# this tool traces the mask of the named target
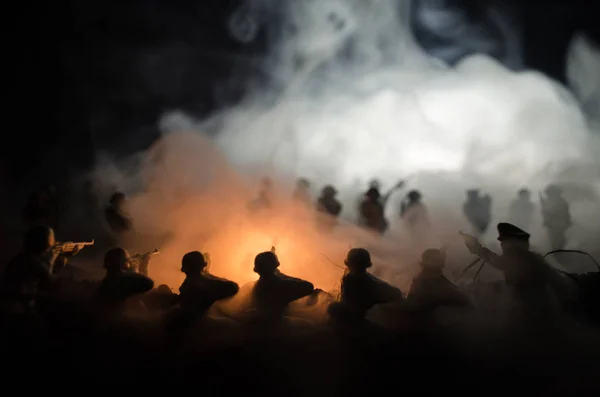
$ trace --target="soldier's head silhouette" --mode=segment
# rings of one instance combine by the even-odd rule
[[[468,199],[476,199],[479,195],[479,189],[470,189],[466,191]]]
[[[378,190],[381,188],[381,184],[379,180],[375,179],[373,179],[369,181],[369,189],[374,189]]]
[[[365,194],[366,197],[372,200],[378,200],[381,196],[381,195],[378,189],[373,187],[372,187],[368,189],[368,190]]]
[[[421,255],[419,263],[422,268],[426,270],[433,271],[442,271],[445,265],[445,257],[444,253],[440,250],[436,249],[426,249]]]
[[[420,200],[422,198],[422,194],[419,191],[415,190],[411,190],[407,195],[408,199],[412,202],[416,202]]]
[[[371,257],[369,251],[363,248],[353,248],[348,251],[345,263],[351,273],[358,272],[363,272],[372,266]]]
[[[106,253],[104,259],[104,267],[107,271],[112,272],[120,271],[128,269],[130,255],[125,249],[118,247],[110,249]]]
[[[182,263],[181,272],[187,275],[192,275],[201,273],[207,266],[205,256],[201,252],[197,251],[193,251],[185,254],[182,259]]]
[[[518,191],[518,196],[521,198],[525,199],[529,199],[531,195],[531,191],[526,188],[523,188]]]
[[[119,207],[123,205],[125,203],[126,199],[126,195],[122,192],[116,192],[111,196],[110,200],[110,204],[115,207]]]
[[[255,257],[254,264],[254,271],[261,276],[265,276],[271,274],[273,274],[280,264],[277,255],[272,251],[267,251],[259,254]]]
[[[322,191],[322,196],[324,197],[331,198],[336,196],[337,192],[335,188],[331,185],[328,185],[324,187]]]
[[[23,245],[24,251],[37,255],[42,255],[47,253],[56,243],[53,229],[43,225],[36,225],[29,228],[25,234]]]
[[[509,223],[500,223],[497,225],[498,235],[498,240],[500,241],[501,245],[503,251],[511,251],[523,249],[529,249],[529,244],[530,234],[521,229],[516,226]]]
[[[550,197],[557,197],[561,196],[562,192],[562,189],[556,185],[552,184],[551,184],[547,186],[545,190],[546,195]]]
[[[299,178],[296,183],[297,188],[304,189],[308,189],[310,186],[310,182],[305,178]]]

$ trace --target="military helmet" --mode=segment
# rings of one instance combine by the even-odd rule
[[[199,272],[206,268],[207,264],[204,256],[201,252],[197,251],[193,251],[185,254],[182,259],[182,264],[181,271],[185,273],[190,272]]]
[[[441,250],[437,249],[426,249],[422,254],[419,262],[422,268],[427,269],[434,269],[438,270],[443,268],[445,265],[445,254]]]
[[[562,193],[562,189],[558,186],[554,184],[551,184],[546,187],[545,192],[548,195],[558,195]]]
[[[369,251],[363,248],[353,248],[348,251],[345,263],[349,268],[364,268],[364,269],[372,267],[371,257]]]
[[[106,252],[104,259],[104,268],[109,269],[125,269],[129,258],[128,252],[124,249],[119,247],[114,248],[110,249]]]
[[[422,198],[422,195],[419,191],[415,190],[411,190],[407,195],[407,196],[410,200],[414,201],[418,200]]]
[[[497,225],[498,235],[499,233],[498,241],[529,241],[530,234],[521,229],[514,225],[509,223],[500,223]]]
[[[337,190],[331,185],[327,185],[323,188],[322,193],[322,195],[325,196],[334,196],[337,194]]]
[[[263,252],[259,254],[255,257],[254,264],[254,272],[259,274],[270,273],[279,267],[280,264],[277,255],[272,251]]]

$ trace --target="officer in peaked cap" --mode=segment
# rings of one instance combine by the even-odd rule
[[[547,287],[551,286],[552,270],[541,255],[531,251],[529,245],[530,234],[509,223],[498,223],[497,228],[499,234],[498,239],[501,243],[502,251],[501,256],[477,243],[468,246],[469,250],[480,257],[486,262],[503,273],[506,285],[511,289],[514,301],[519,307],[530,309],[529,313],[552,306],[552,299],[548,293]]]
[[[507,241],[517,241],[528,242],[530,238],[530,234],[526,232],[518,227],[512,224],[508,223],[500,223],[497,225],[498,235],[498,239],[500,242]]]

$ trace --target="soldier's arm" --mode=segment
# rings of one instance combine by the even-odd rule
[[[211,289],[215,300],[219,300],[228,298],[232,297],[238,293],[239,289],[239,285],[235,282],[223,279],[218,280],[213,282],[214,284]]]
[[[503,267],[500,260],[500,256],[492,251],[485,247],[482,247],[478,250],[477,255],[487,263],[488,263],[493,267],[499,270],[503,270]]]
[[[298,279],[294,279],[288,281],[281,284],[280,295],[285,301],[290,302],[300,299],[311,294],[314,290],[314,285],[310,282]]]
[[[151,290],[154,286],[154,281],[144,275],[138,274],[133,273],[129,275],[127,277],[128,284],[127,288],[130,295],[135,295],[139,294],[144,293]]]

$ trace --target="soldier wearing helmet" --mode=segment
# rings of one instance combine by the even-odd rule
[[[513,224],[518,225],[524,228],[530,227],[532,223],[532,219],[535,207],[531,199],[531,193],[527,188],[523,188],[518,191],[517,197],[511,202],[509,212],[509,218]]]
[[[415,304],[417,308],[425,310],[432,310],[440,306],[456,306],[467,305],[469,301],[468,297],[459,291],[457,287],[444,276],[443,270],[445,266],[445,253],[437,249],[427,249],[422,254],[419,264],[421,269],[418,275],[413,280],[407,298],[410,303]]]
[[[183,257],[181,271],[187,276],[179,289],[180,293],[180,300],[179,302],[181,309],[192,316],[200,316],[205,314],[215,302],[232,297],[238,293],[240,287],[235,282],[214,276],[207,271],[207,264],[205,255],[197,251],[187,253]]]
[[[555,185],[550,185],[545,189],[546,197],[540,195],[543,219],[544,225],[547,230],[551,248],[553,250],[557,250],[564,249],[566,242],[566,233],[571,225],[571,218],[569,205],[562,195],[562,189]]]
[[[330,305],[329,312],[334,319],[345,321],[363,321],[367,313],[374,305],[402,300],[403,296],[401,291],[368,273],[368,269],[372,267],[371,257],[368,250],[361,248],[352,248],[347,254],[345,262],[348,270],[342,279],[340,301]]]
[[[278,258],[273,249],[270,251],[261,253],[256,256],[254,262],[254,270],[259,276],[259,280],[255,283],[252,293],[252,300],[253,306],[260,315],[269,317],[273,319],[281,318],[287,310],[289,304],[292,302],[310,295],[314,292],[314,286],[310,282],[282,274],[278,269],[280,265]]]
[[[249,207],[251,211],[260,211],[260,210],[272,208],[274,204],[273,181],[268,177],[263,177],[260,182],[260,185],[258,195],[250,204]]]
[[[471,224],[476,235],[483,235],[487,230],[491,221],[491,197],[488,195],[480,195],[480,191],[477,189],[467,190],[467,199],[463,206],[463,212],[470,224]]]
[[[292,197],[294,201],[301,204],[306,206],[310,206],[312,201],[310,190],[310,183],[306,178],[301,178],[297,180],[295,189]]]
[[[117,247],[107,251],[104,258],[104,267],[106,270],[106,275],[101,282],[96,294],[97,301],[106,310],[117,313],[122,312],[126,307],[129,300],[151,290],[154,286],[154,282],[149,278],[144,275],[132,272],[129,265],[130,259],[129,253],[125,249]],[[149,255],[145,260],[149,261],[151,256]]]
[[[29,228],[24,237],[22,252],[11,260],[0,277],[0,299],[4,304],[5,308],[16,314],[34,314],[39,289],[46,287],[55,279],[54,268],[58,263],[66,264],[66,257],[53,249],[56,244],[53,228],[42,225],[36,225]],[[74,251],[71,256],[78,252]]]
[[[430,222],[428,212],[426,207],[422,201],[422,193],[416,190],[412,190],[407,195],[401,206],[401,217],[412,237],[417,241],[425,241],[430,230]]]
[[[342,204],[336,199],[337,191],[332,185],[328,185],[323,188],[321,195],[317,201],[316,209],[319,213],[318,222],[323,229],[329,231],[337,225],[337,220],[342,210]]]

